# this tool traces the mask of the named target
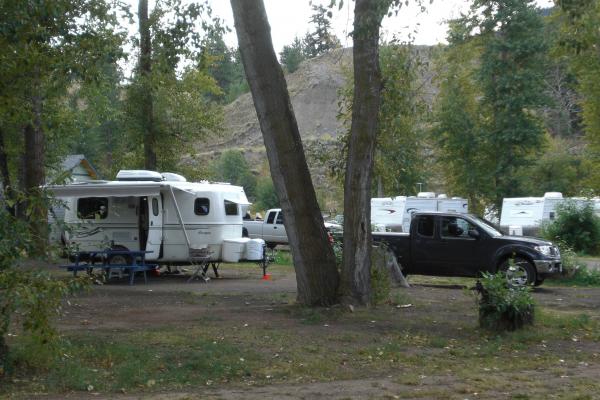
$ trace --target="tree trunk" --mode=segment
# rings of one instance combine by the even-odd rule
[[[150,24],[148,16],[148,0],[140,0],[138,6],[139,29],[140,35],[140,46],[139,69],[142,90],[141,107],[142,117],[142,126],[144,142],[144,163],[146,169],[153,170],[157,170],[156,142],[153,115],[153,93],[151,80],[152,60],[152,47],[150,31]]]
[[[352,118],[348,149],[344,193],[344,216],[342,286],[342,293],[345,302],[352,302],[363,305],[368,304],[370,300],[370,274],[372,245],[370,211],[372,173],[379,113],[382,81],[380,72],[378,46],[380,24],[385,12],[380,1],[364,0],[356,0],[355,6],[353,46],[354,80],[354,92]]]
[[[8,164],[8,156],[6,151],[4,135],[4,131],[0,127],[0,177],[2,180],[2,188],[4,192],[4,196],[6,200],[11,201],[15,201],[13,189]],[[15,214],[15,206],[7,204],[6,208],[9,213],[14,216]]]
[[[339,279],[332,247],[328,243],[327,236],[308,168],[297,124],[290,100],[284,76],[273,49],[268,21],[262,0],[231,0],[240,50],[247,79],[249,83],[266,148],[272,177],[281,205],[296,272],[298,292],[298,302],[307,305],[329,305],[337,301],[337,292]]]
[[[31,102],[33,117],[33,122],[26,125],[24,131],[25,141],[25,147],[24,156],[25,160],[24,169],[24,183],[25,193],[27,197],[26,202],[23,206],[27,207],[29,224],[33,235],[36,240],[36,251],[42,255],[46,247],[48,230],[47,209],[43,200],[40,188],[45,184],[45,174],[44,170],[45,160],[45,139],[42,124],[42,99],[40,93],[40,88],[39,77],[34,77],[33,92],[31,96]]]

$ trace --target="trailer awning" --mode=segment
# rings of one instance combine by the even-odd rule
[[[240,193],[227,193],[227,192],[223,194],[223,198],[228,201],[241,205],[249,205],[253,203],[248,202],[248,201],[244,194]]]
[[[136,196],[134,197],[145,196],[158,195],[162,186],[160,183],[150,183],[132,184],[129,182],[128,184],[102,183],[87,183],[63,185],[50,185],[45,187],[49,192],[57,197],[125,197]]]

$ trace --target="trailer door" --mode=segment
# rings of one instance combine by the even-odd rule
[[[160,194],[148,196],[148,211],[149,227],[146,247],[146,251],[152,251],[152,253],[147,254],[146,259],[151,260],[159,259],[162,255],[163,227],[163,202]]]

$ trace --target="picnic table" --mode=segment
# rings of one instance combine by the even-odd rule
[[[75,277],[79,271],[85,271],[89,274],[92,274],[94,268],[101,269],[109,277],[111,270],[116,269],[129,273],[129,284],[133,285],[136,272],[143,272],[144,276],[144,282],[147,283],[147,277],[146,272],[157,268],[158,264],[147,264],[145,258],[147,254],[152,253],[152,251],[134,250],[123,250],[105,249],[103,250],[90,250],[73,252],[74,260],[72,264],[62,265],[59,267],[67,269],[68,272],[72,272]],[[111,262],[118,258],[115,256],[120,256],[122,262]]]

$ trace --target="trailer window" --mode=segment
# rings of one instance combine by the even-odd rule
[[[423,215],[418,217],[418,228],[417,230],[419,235],[422,236],[429,237],[433,237],[434,231],[434,216],[429,216]]]
[[[208,215],[210,210],[210,202],[208,198],[196,198],[194,204],[194,211],[196,215]]]
[[[159,215],[159,208],[158,199],[156,198],[152,198],[152,209],[154,217]]]
[[[227,200],[224,201],[225,213],[227,215],[238,215],[238,204]]]
[[[88,198],[79,198],[77,204],[77,214],[80,219],[105,219],[108,214],[108,198],[102,197],[90,197]]]

